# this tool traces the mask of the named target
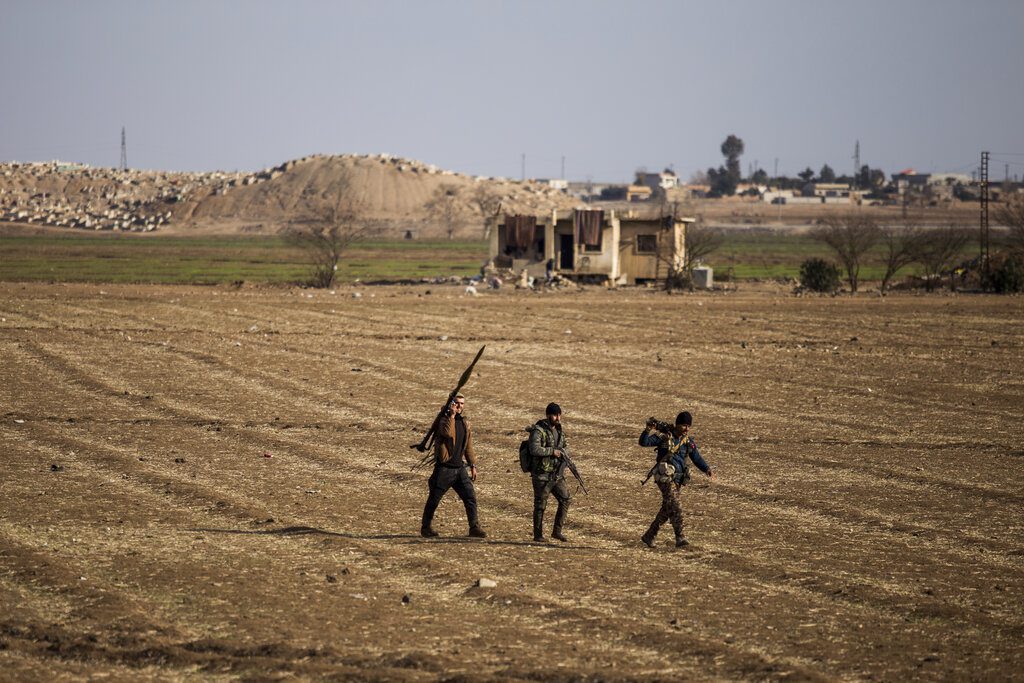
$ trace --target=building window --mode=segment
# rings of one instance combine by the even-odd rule
[[[582,242],[582,249],[583,253],[601,253],[603,250],[603,230],[598,233],[598,243],[595,245],[588,245]]]
[[[657,254],[657,234],[638,234],[636,237],[636,252],[639,254]]]

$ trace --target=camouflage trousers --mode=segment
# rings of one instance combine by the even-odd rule
[[[683,537],[682,512],[678,497],[678,490],[673,482],[656,482],[662,496],[662,502],[661,507],[645,536],[652,539],[656,536],[660,528],[666,521],[670,521],[677,539]]]

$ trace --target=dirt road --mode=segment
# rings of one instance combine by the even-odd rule
[[[284,290],[0,284],[0,670],[17,680],[110,676],[122,679],[326,677],[393,680],[562,679],[810,680],[1009,679],[1024,671],[1024,446],[1024,299],[975,296],[800,299],[773,289],[672,297],[645,291],[530,295],[506,291],[470,298],[454,287],[345,289],[336,293]],[[409,470],[416,457],[410,450],[452,382],[482,343],[489,345],[466,391],[482,464],[478,489],[486,541],[467,539],[462,507],[452,493],[439,510],[436,541],[417,536],[428,472]],[[524,431],[550,399],[562,404],[567,432],[591,494],[576,496],[567,529],[570,545],[531,542],[529,480],[517,470],[516,449]],[[670,419],[684,407],[695,415],[694,433],[717,476],[712,483],[697,472],[682,496],[691,548],[676,552],[664,530],[654,551],[638,540],[659,505],[655,488],[638,486],[652,459],[635,441],[647,415]],[[495,579],[497,589],[474,588],[479,577]]]

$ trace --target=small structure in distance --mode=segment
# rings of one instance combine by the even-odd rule
[[[695,222],[695,218],[666,216],[640,217],[630,210],[621,216],[613,210],[576,210],[555,210],[542,216],[499,216],[491,218],[489,254],[496,267],[509,268],[518,273],[524,269],[535,278],[544,278],[549,270],[575,281],[601,281],[613,284],[632,284],[663,281],[672,274],[680,272],[685,265],[685,236],[687,226]]]

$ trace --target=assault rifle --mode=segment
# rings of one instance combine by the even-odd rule
[[[556,478],[564,476],[565,469],[568,468],[579,484],[585,494],[589,494],[575,464],[570,457],[567,448],[562,448],[562,454],[558,468],[556,471]]]
[[[421,453],[427,453],[414,468],[424,465],[432,457],[431,453],[440,421],[451,408],[451,404],[470,378],[472,371],[487,345],[483,345],[473,360],[460,377],[456,386],[449,394],[447,399],[433,421],[430,428],[419,443],[409,445]]]

